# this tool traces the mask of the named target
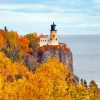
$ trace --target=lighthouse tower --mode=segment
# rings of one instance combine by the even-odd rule
[[[51,24],[50,37],[50,45],[58,45],[58,40],[56,27],[55,23],[53,22],[52,26]]]

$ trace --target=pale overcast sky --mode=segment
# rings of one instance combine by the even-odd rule
[[[21,34],[27,34],[25,33],[35,32],[48,34],[50,29],[50,25],[52,24],[53,20],[57,25],[58,34],[72,34],[70,35],[75,34],[100,34],[100,0],[0,0],[0,28],[2,28],[5,26],[7,26],[8,30],[13,30],[17,31]]]

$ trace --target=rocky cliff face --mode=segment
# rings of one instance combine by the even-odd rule
[[[64,63],[69,69],[73,74],[73,60],[72,53],[69,49],[69,51],[64,51],[63,49],[57,50],[51,49],[46,50],[43,54],[42,52],[42,54],[38,53],[38,59],[39,59],[43,62],[50,58],[55,57],[57,57],[59,61]],[[42,56],[39,56],[40,55]]]
[[[71,50],[66,46],[68,45],[62,44],[64,45],[54,46],[46,46],[41,48],[41,50],[39,50],[36,52],[32,52],[29,57],[24,57],[24,62],[25,60],[26,64],[29,68],[29,70],[35,70],[33,66],[35,65],[36,67],[39,63],[40,64],[44,62],[48,59],[52,59],[52,57],[56,57],[59,61],[63,63],[68,67],[72,74],[73,72],[73,58]]]
[[[79,78],[78,77],[74,75],[73,68],[73,56],[71,51],[64,43],[64,46],[60,46],[60,48],[59,49],[51,48],[51,47],[47,49],[45,49],[45,52],[39,52],[37,53],[37,57],[38,61],[40,61],[42,63],[46,61],[48,59],[52,59],[52,57],[56,57],[58,60],[66,65],[66,67],[68,67],[72,75],[75,82],[78,83],[79,82]],[[63,48],[64,47],[66,48]]]

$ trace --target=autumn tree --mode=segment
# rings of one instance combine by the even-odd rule
[[[89,85],[90,89],[90,99],[93,100],[100,100],[97,98],[100,98],[100,88],[99,90],[98,86],[94,80],[92,80]]]
[[[6,45],[10,45],[8,46],[12,48],[10,49],[14,49],[17,45],[17,43],[19,36],[17,33],[18,32],[11,31],[7,31],[6,34],[6,39],[8,44]]]
[[[31,34],[27,34],[26,36],[28,39],[30,43],[29,42],[29,47],[33,49],[34,51],[38,45],[38,39],[39,41],[37,34],[38,33],[29,33]]]
[[[0,49],[2,49],[4,47],[5,43],[5,31],[4,30],[0,30]]]
[[[59,61],[54,58],[51,59],[53,60],[50,60],[40,66],[36,71],[32,80],[31,80],[35,86],[35,87],[37,91],[35,95],[34,93],[34,97],[40,99],[40,98],[45,100],[54,99],[58,100],[60,99],[64,99],[68,98],[66,99],[71,100],[71,96],[69,92],[66,90],[69,90],[69,87],[67,81],[69,82],[69,80],[73,80],[72,79],[70,75],[70,72],[66,66],[61,63],[57,62]],[[34,90],[35,92],[35,89]]]
[[[16,63],[12,63],[9,58],[8,58],[2,53],[0,53],[0,60],[1,64],[0,67],[0,71],[1,75],[2,75],[0,79],[1,79],[0,83],[1,85],[2,83],[0,92],[1,94],[0,99],[4,100],[7,99],[21,100],[28,99],[26,100],[32,99],[36,99],[40,100],[41,99],[46,100],[57,99],[66,99],[71,100],[71,96],[69,92],[66,90],[69,90],[69,87],[67,83],[68,80],[72,78],[68,76],[70,75],[70,73],[68,69],[61,63],[60,63],[55,59],[53,59],[49,61],[48,62],[43,64],[38,68],[34,74],[33,74],[26,69],[25,68],[23,65],[24,64]],[[21,75],[22,75],[22,77],[18,76]],[[4,58],[3,60],[1,59]]]
[[[20,50],[27,52],[29,52],[29,42],[28,38],[24,37],[20,37],[18,41],[18,45]]]

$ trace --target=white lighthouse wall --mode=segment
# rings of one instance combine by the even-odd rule
[[[50,41],[49,41],[48,45],[58,45],[58,41],[54,40]]]

